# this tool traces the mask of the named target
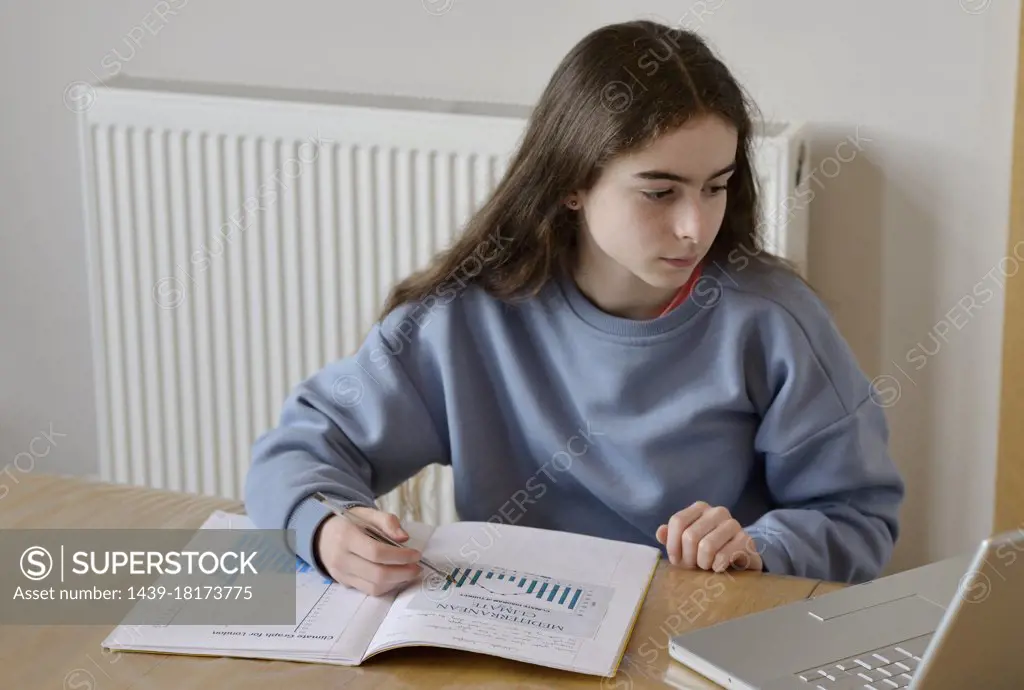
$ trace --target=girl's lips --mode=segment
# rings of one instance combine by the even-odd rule
[[[681,258],[679,259],[662,257],[662,259],[674,267],[683,268],[695,265],[697,261],[697,257],[687,258]]]

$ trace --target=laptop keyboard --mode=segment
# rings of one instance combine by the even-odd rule
[[[928,645],[932,634],[927,634],[896,645],[887,646],[816,668],[800,672],[796,677],[805,682],[810,690],[890,690],[907,687],[911,683],[914,673]]]

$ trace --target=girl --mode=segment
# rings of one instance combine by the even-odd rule
[[[328,365],[292,391],[276,427],[256,440],[246,491],[247,510],[258,527],[294,530],[293,550],[322,573],[371,595],[382,594],[420,575],[417,550],[374,542],[310,496],[319,490],[348,504],[400,542],[408,538],[396,517],[374,509],[374,500],[434,462],[452,465],[459,516],[659,545],[673,565],[719,571],[730,567],[850,582],[877,577],[893,551],[905,486],[887,451],[887,424],[853,355],[818,298],[786,264],[765,251],[757,236],[758,198],[751,164],[752,120],[745,96],[731,74],[696,35],[643,20],[604,27],[583,38],[560,63],[538,104],[507,174],[452,247],[392,290],[381,317],[356,353]]]

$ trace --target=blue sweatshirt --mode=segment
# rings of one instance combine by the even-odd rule
[[[879,576],[896,542],[904,484],[887,450],[888,430],[883,411],[872,399],[869,383],[820,300],[796,276],[756,260],[741,266],[706,265],[689,299],[669,313],[649,320],[630,320],[601,311],[564,275],[551,280],[539,295],[518,303],[501,303],[476,286],[452,284],[415,303],[403,305],[375,325],[356,353],[331,363],[298,385],[285,401],[278,425],[256,440],[246,487],[246,509],[257,527],[293,530],[295,553],[323,573],[313,554],[313,537],[329,511],[309,496],[318,490],[366,506],[431,463],[452,465],[457,513],[462,520],[499,522],[586,534],[661,547],[654,532],[674,514],[698,500],[728,508],[755,541],[767,572],[856,583]]]

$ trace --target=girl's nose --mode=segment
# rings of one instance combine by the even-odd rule
[[[686,204],[681,211],[676,220],[674,227],[674,235],[681,240],[688,240],[698,244],[701,233],[703,214],[699,204]]]

